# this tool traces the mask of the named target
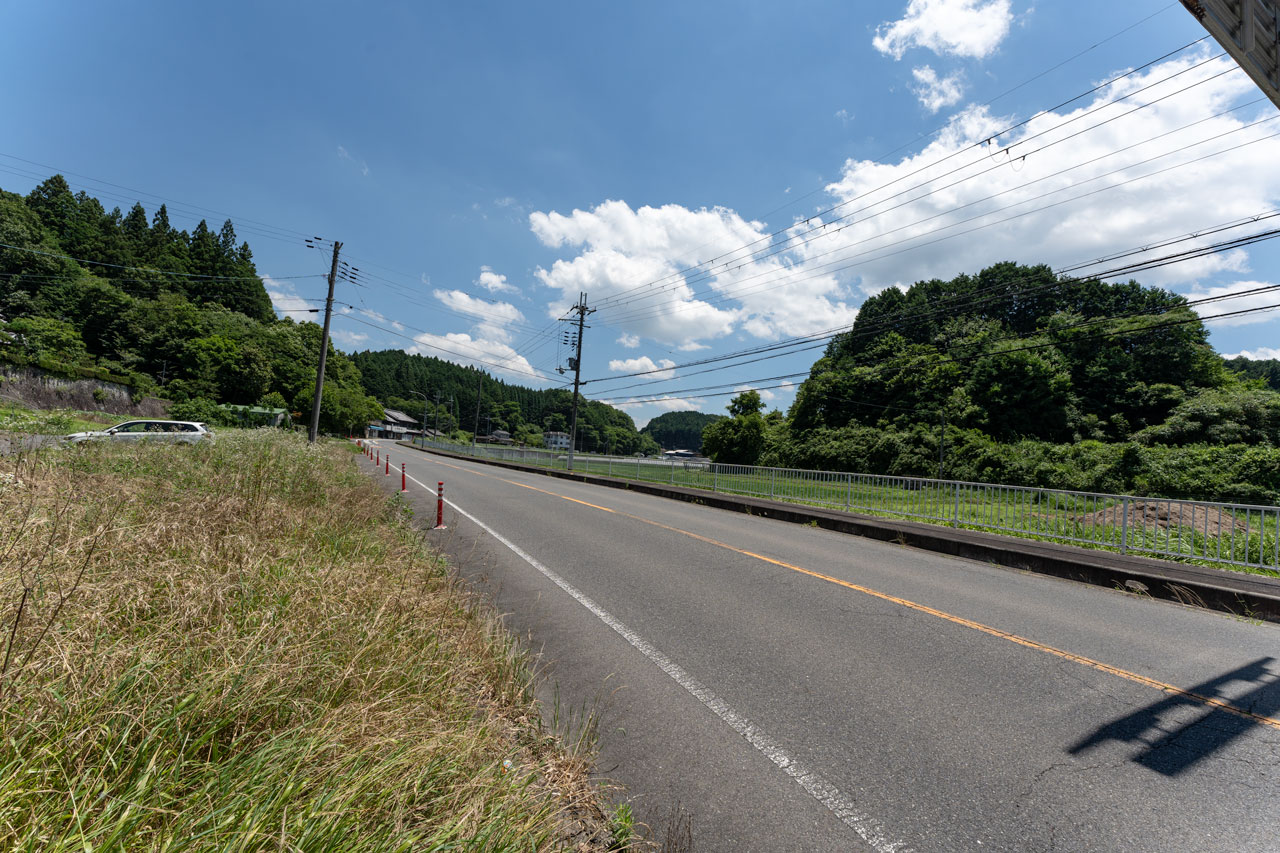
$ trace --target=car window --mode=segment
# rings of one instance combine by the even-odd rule
[[[178,425],[178,430],[185,432],[197,432],[200,430],[193,424],[182,424]]]
[[[136,433],[145,431],[146,427],[146,422],[129,422],[114,428],[118,432]]]

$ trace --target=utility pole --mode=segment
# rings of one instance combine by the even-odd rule
[[[483,373],[480,373],[478,385],[476,406],[475,413],[475,419],[473,427],[473,439],[472,448],[474,452],[476,444],[476,439],[478,436],[478,428],[480,413],[483,379]]]
[[[417,396],[423,396],[424,400],[424,411],[422,423],[422,444],[425,449],[426,446],[426,433],[425,435],[426,425],[427,409],[429,400],[428,396],[423,392],[409,391]]]
[[[579,302],[570,309],[577,313],[576,356],[570,360],[570,366],[574,373],[574,392],[571,413],[569,450],[567,460],[567,470],[573,470],[576,429],[580,392],[580,371],[585,317],[590,313],[594,313],[595,309],[588,309],[586,303],[586,292],[580,292]]]
[[[439,433],[439,415],[440,393],[437,389],[436,396],[435,423],[435,430],[438,439]],[[424,404],[424,429],[425,427],[425,418],[426,408]]]
[[[333,245],[331,269],[328,278],[328,293],[325,308],[325,313],[315,389],[309,432],[309,442],[314,444],[317,439],[325,369],[330,335],[330,326],[335,283],[337,275],[341,242],[335,241]]]
[[[946,409],[940,411],[939,455],[938,480],[944,479],[945,467],[945,452],[946,430]]]

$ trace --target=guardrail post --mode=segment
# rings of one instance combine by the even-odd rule
[[[773,499],[775,495],[775,477],[776,471],[772,467],[770,470],[770,498]]]
[[[670,462],[670,484],[674,485],[674,476],[675,464],[673,458]]]
[[[434,529],[446,529],[443,520],[443,481],[439,481],[437,495],[437,521]]]
[[[712,463],[713,481],[713,493],[718,491],[718,463]]]
[[[1121,554],[1127,553],[1128,537],[1128,519],[1129,499],[1127,496],[1122,499],[1122,523]]]
[[[960,483],[956,481],[954,488],[955,495],[952,526],[958,528],[960,504]]]

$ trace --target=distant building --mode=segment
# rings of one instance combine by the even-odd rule
[[[570,443],[569,434],[565,432],[553,431],[544,432],[544,444],[548,449],[555,450],[562,450],[567,451],[570,447]]]
[[[500,429],[492,431],[489,435],[477,436],[475,440],[477,443],[500,444],[509,445],[515,443],[508,431]]]
[[[384,418],[380,421],[370,423],[367,430],[368,436],[373,438],[386,437],[397,439],[405,439],[409,434],[420,435],[419,422],[402,411],[391,409],[384,409]]]

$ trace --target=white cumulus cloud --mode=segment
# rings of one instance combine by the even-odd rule
[[[936,113],[942,108],[954,105],[962,99],[964,91],[961,74],[957,73],[941,79],[929,65],[914,68],[912,72],[917,84],[912,89],[922,105],[932,113]]]
[[[311,302],[302,298],[292,283],[287,281],[276,280],[264,274],[262,280],[273,307],[279,317],[288,317],[298,322],[316,322],[317,315],[313,310],[318,306],[323,308],[323,303]]]
[[[759,389],[752,385],[741,385],[734,388],[735,393],[739,394],[746,391],[755,390],[762,401],[769,402],[777,399],[778,395],[771,390],[767,389]]]
[[[1236,353],[1228,354],[1224,354],[1222,358],[1231,359],[1242,357],[1251,360],[1275,360],[1280,359],[1280,348],[1262,347],[1252,350],[1244,350]]]
[[[438,290],[433,291],[433,296],[447,307],[459,313],[476,318],[498,327],[504,327],[511,324],[523,322],[525,318],[520,310],[510,303],[502,302],[491,302],[476,298],[460,290]]]
[[[1231,297],[1191,307],[1204,321],[1212,321],[1212,327],[1222,327],[1239,326],[1270,322],[1276,319],[1276,310],[1259,310],[1280,304],[1280,291],[1263,289],[1276,287],[1272,283],[1256,281],[1238,281],[1226,285],[1207,287],[1195,286],[1187,298],[1191,300],[1220,297]],[[1255,310],[1255,313],[1232,316],[1223,316],[1245,310]]]
[[[1280,138],[1269,138],[1280,129],[1274,121],[1251,128],[1250,123],[1275,115],[1258,109],[1224,112],[1256,95],[1251,81],[1224,59],[1192,69],[1210,55],[1205,50],[1171,60],[1109,85],[1073,110],[1040,113],[1012,133],[1000,133],[1015,121],[979,107],[965,109],[925,148],[896,162],[846,161],[841,178],[828,187],[845,218],[802,231],[808,243],[796,248],[796,269],[857,275],[859,289],[868,294],[893,286],[975,272],[1002,260],[1065,266],[1256,215],[1280,203]],[[1225,271],[1245,272],[1249,256],[1243,249],[1140,273],[1143,284],[1184,287]],[[1145,256],[1154,257],[1174,250],[1157,248]],[[1116,100],[1150,86],[1134,98]],[[1198,82],[1176,96],[1164,97]]]
[[[926,48],[938,54],[972,58],[983,58],[993,53],[1008,34],[1013,18],[1010,0],[910,0],[902,18],[879,26],[872,44],[879,51],[900,60],[911,47]]]
[[[674,368],[676,363],[669,359],[662,359],[656,363],[649,356],[642,356],[638,358],[618,360],[611,360],[608,365],[610,370],[615,372],[634,373],[643,372],[649,374],[655,379],[671,379],[675,374]]]
[[[701,398],[691,397],[677,397],[665,396],[658,400],[635,398],[620,402],[610,403],[616,408],[628,410],[651,407],[663,412],[684,411],[701,411],[707,402]],[[643,428],[650,418],[645,418],[643,423],[637,420],[638,427]]]
[[[351,348],[355,348],[369,340],[369,335],[361,332],[354,332],[336,328],[331,330],[331,336],[336,342]]]
[[[414,336],[414,344],[404,348],[407,353],[432,356],[465,365],[474,365],[485,370],[496,370],[517,377],[523,382],[533,381],[533,377],[545,378],[537,372],[524,356],[519,354],[504,340],[497,340],[479,335],[475,336],[465,333],[450,333],[442,336],[424,333]]]
[[[768,246],[768,232],[762,223],[748,221],[727,208],[693,210],[677,205],[633,209],[623,201],[607,201],[589,211],[577,210],[568,215],[538,212],[530,215],[532,232],[548,247],[577,249],[577,257],[558,260],[549,269],[539,268],[535,273],[541,281],[562,294],[550,307],[551,316],[560,316],[581,292],[587,292],[589,304],[601,306],[600,318],[628,334],[668,343],[685,350],[700,349],[705,341],[723,337],[741,327],[752,335],[769,338],[804,333],[852,321],[853,310],[844,303],[845,289],[833,276],[794,282],[787,280],[788,261],[778,256],[758,259],[737,250],[745,245]],[[773,282],[767,288],[759,285],[766,277]]]
[[[495,272],[490,266],[481,266],[480,276],[473,282],[478,286],[492,293],[519,293],[519,289],[508,282],[506,276]]]
[[[628,349],[634,349],[639,347],[641,340],[638,335],[623,333],[615,342]]]

